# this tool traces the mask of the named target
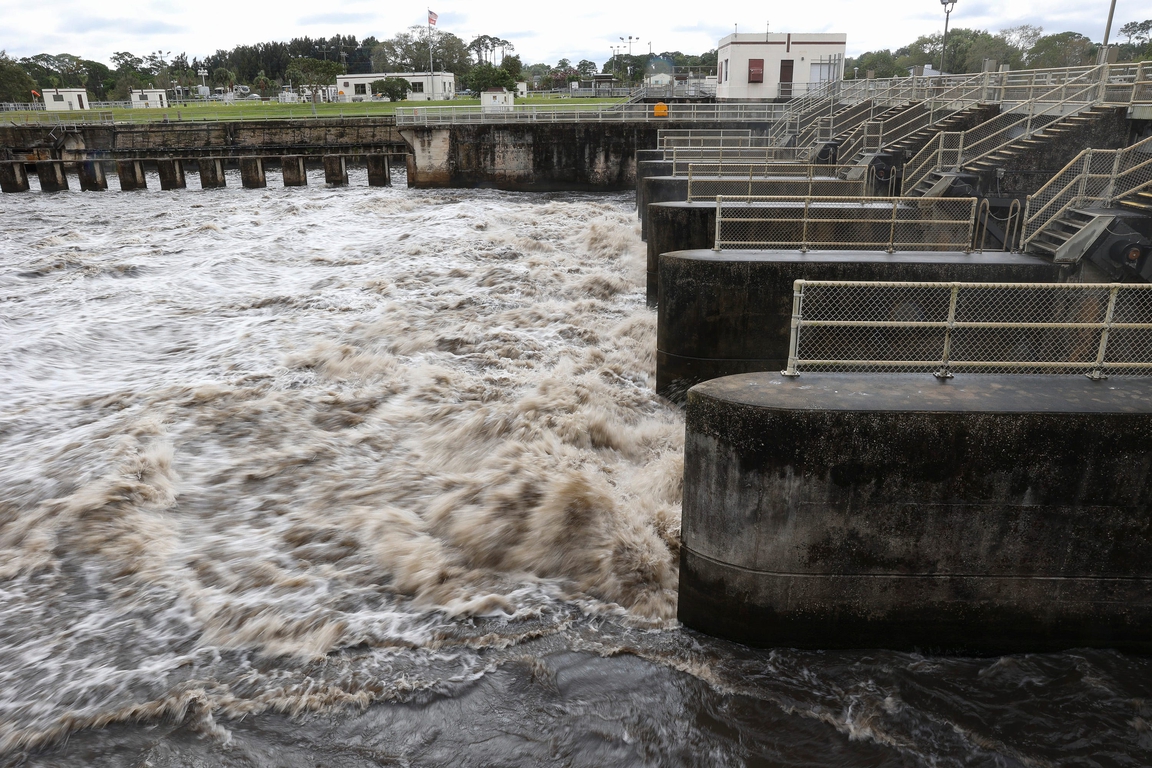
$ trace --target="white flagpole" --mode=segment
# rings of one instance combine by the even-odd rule
[[[434,68],[432,46],[432,31],[431,12],[428,8],[428,26],[429,46],[430,68],[430,85],[432,93],[430,95],[429,100],[434,100],[436,93],[435,88]]]

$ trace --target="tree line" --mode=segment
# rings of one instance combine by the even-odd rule
[[[992,33],[986,30],[959,28],[949,30],[943,60],[943,71],[956,74],[981,72],[985,59],[992,59],[1013,69],[1071,67],[1095,63],[1101,45],[1081,34],[1069,31],[1046,34],[1041,26],[1021,25]],[[888,49],[867,52],[857,57],[846,58],[845,77],[850,79],[854,76],[864,77],[867,70],[873,70],[878,78],[908,76],[913,67],[929,65],[936,69],[940,66],[943,34],[936,33],[918,37],[913,43],[894,50]],[[1120,62],[1152,59],[1152,20],[1129,22],[1118,28],[1122,41],[1114,41]]]
[[[387,39],[338,35],[327,38],[298,37],[286,42],[277,41],[238,46],[201,57],[159,50],[142,56],[129,52],[115,52],[107,64],[71,54],[40,54],[15,60],[0,50],[0,102],[29,102],[33,92],[48,88],[86,88],[95,101],[125,100],[131,90],[151,87],[194,90],[197,85],[228,88],[243,83],[264,96],[276,93],[283,84],[294,86],[333,82],[340,73],[403,72],[428,71],[430,52],[436,70],[454,73],[460,86],[478,92],[490,87],[511,87],[522,78],[539,88],[565,88],[570,81],[589,78],[598,72],[613,73],[624,83],[639,83],[645,73],[664,66],[716,67],[715,50],[696,56],[677,51],[610,58],[601,67],[593,61],[524,64],[511,41],[489,35],[480,35],[468,42],[449,32],[416,25]]]
[[[266,96],[275,93],[282,86],[334,82],[339,73],[402,72],[428,71],[430,47],[436,70],[454,73],[460,86],[478,92],[490,87],[511,87],[520,79],[542,88],[564,88],[570,82],[609,72],[626,85],[640,83],[646,74],[679,68],[716,69],[716,50],[694,55],[669,50],[658,54],[616,55],[600,65],[590,60],[524,64],[511,41],[483,34],[468,42],[449,32],[415,25],[385,40],[341,34],[326,38],[297,37],[287,42],[267,42],[221,50],[202,58],[158,50],[141,56],[128,52],[115,52],[108,64],[70,54],[40,54],[15,60],[0,50],[0,102],[31,102],[33,89],[83,87],[98,101],[126,99],[130,90],[148,87],[192,89],[199,84],[228,88],[241,83]],[[1040,26],[1022,25],[995,32],[962,28],[949,30],[944,70],[957,73],[980,72],[985,59],[994,59],[1015,69],[1072,66],[1094,63],[1099,46],[1077,32],[1046,34]],[[942,34],[923,35],[902,48],[871,51],[846,60],[845,78],[874,70],[877,77],[907,76],[918,65],[939,66]],[[1119,27],[1119,61],[1152,60],[1152,20],[1128,22]]]

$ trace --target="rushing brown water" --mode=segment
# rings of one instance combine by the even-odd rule
[[[1101,651],[985,659],[940,659],[909,654],[754,651],[682,630],[675,622],[683,416],[653,394],[655,314],[644,307],[643,250],[630,197],[369,188],[355,169],[351,189],[309,188],[242,190],[235,175],[224,190],[138,193],[9,195],[0,200],[0,371],[0,765],[184,766],[575,765],[969,766],[1152,765],[1152,670],[1146,660]]]

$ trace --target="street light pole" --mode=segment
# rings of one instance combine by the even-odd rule
[[[1103,64],[1107,62],[1110,33],[1116,4],[1116,0],[1112,0],[1111,2],[1104,35],[1099,57],[1098,64]]]
[[[948,28],[950,13],[955,4],[956,0],[939,0],[945,9],[946,15],[946,19],[943,37],[940,64],[940,73],[944,74],[944,67]]]

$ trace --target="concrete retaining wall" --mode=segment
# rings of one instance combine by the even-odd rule
[[[1152,379],[1120,377],[1097,383],[1080,376],[960,376],[943,382],[929,375],[807,374],[790,380],[777,374],[752,374],[709,381],[690,390],[687,409],[679,614],[685,626],[757,646],[920,649],[985,653],[1049,651],[1072,647],[1109,647],[1145,653],[1152,649]]]

